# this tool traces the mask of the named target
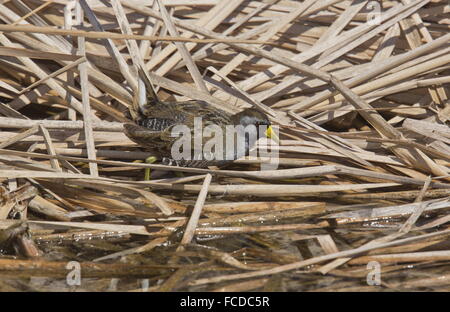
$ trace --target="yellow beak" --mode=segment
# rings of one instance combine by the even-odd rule
[[[266,137],[270,138],[271,139],[277,143],[278,144],[280,144],[280,140],[279,138],[273,129],[272,126],[269,126],[266,131],[265,133]]]

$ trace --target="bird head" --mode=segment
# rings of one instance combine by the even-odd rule
[[[252,108],[248,108],[238,113],[233,116],[233,121],[235,125],[241,125],[244,127],[251,125],[255,126],[258,132],[258,137],[266,136],[267,137],[274,140],[275,142],[279,143],[279,139],[274,131],[268,118],[264,113],[256,109]],[[265,126],[267,127],[264,133],[265,134],[259,133],[259,126]]]

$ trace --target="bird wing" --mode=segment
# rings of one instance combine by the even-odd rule
[[[171,126],[161,131],[156,131],[134,124],[130,123],[126,123],[124,126],[124,132],[131,140],[140,145],[163,154],[169,145],[170,146],[174,139],[171,135]]]
[[[188,101],[180,102],[176,103],[176,108],[180,111],[182,115],[187,116],[187,120],[183,120],[188,124],[191,124],[191,119],[198,117],[202,117],[202,121],[204,126],[211,124],[215,124],[221,126],[226,125],[231,123],[229,114],[208,104],[207,102],[198,100]]]

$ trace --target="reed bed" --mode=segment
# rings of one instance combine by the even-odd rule
[[[450,253],[448,239],[450,232],[450,97],[450,6],[443,0],[366,1],[312,0],[299,1],[197,0],[70,1],[11,0],[0,3],[0,291],[59,291],[72,290],[113,291],[449,291]],[[127,138],[121,130],[139,83],[135,65],[143,65],[162,100],[202,100],[231,113],[253,106],[263,110],[280,129],[279,161],[278,169],[260,170],[267,158],[243,158],[224,168],[188,168],[142,163],[150,154]],[[81,285],[70,285],[65,280],[74,260],[81,270]],[[380,281],[367,281],[378,264]],[[144,168],[151,168],[152,180],[144,181]],[[269,143],[260,139],[259,148]]]

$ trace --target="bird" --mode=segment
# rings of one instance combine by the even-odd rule
[[[187,167],[206,168],[210,166],[224,166],[243,156],[248,156],[250,150],[255,144],[258,139],[265,136],[278,142],[279,140],[272,127],[268,116],[257,108],[247,108],[235,114],[231,114],[200,100],[178,101],[161,101],[157,96],[149,77],[145,73],[142,68],[138,68],[139,76],[145,84],[147,98],[145,105],[138,105],[135,95],[134,105],[130,108],[129,115],[133,121],[124,124],[124,133],[128,138],[154,155],[151,162],[160,159],[163,164]],[[211,149],[208,154],[204,150],[209,139],[203,139],[200,145],[195,143],[195,129],[200,130],[210,127],[219,131],[223,135],[228,135],[227,126],[242,129],[249,126],[254,132],[237,131],[233,133],[236,144],[232,146],[233,150],[229,151],[230,146],[226,144],[225,139],[221,138],[224,148],[219,151],[220,144]],[[190,150],[186,151],[189,156],[184,158],[174,158],[173,146],[181,138],[173,134],[177,128],[184,127],[190,132],[187,138]],[[201,119],[201,129],[195,123]],[[244,146],[235,146],[240,143]]]

